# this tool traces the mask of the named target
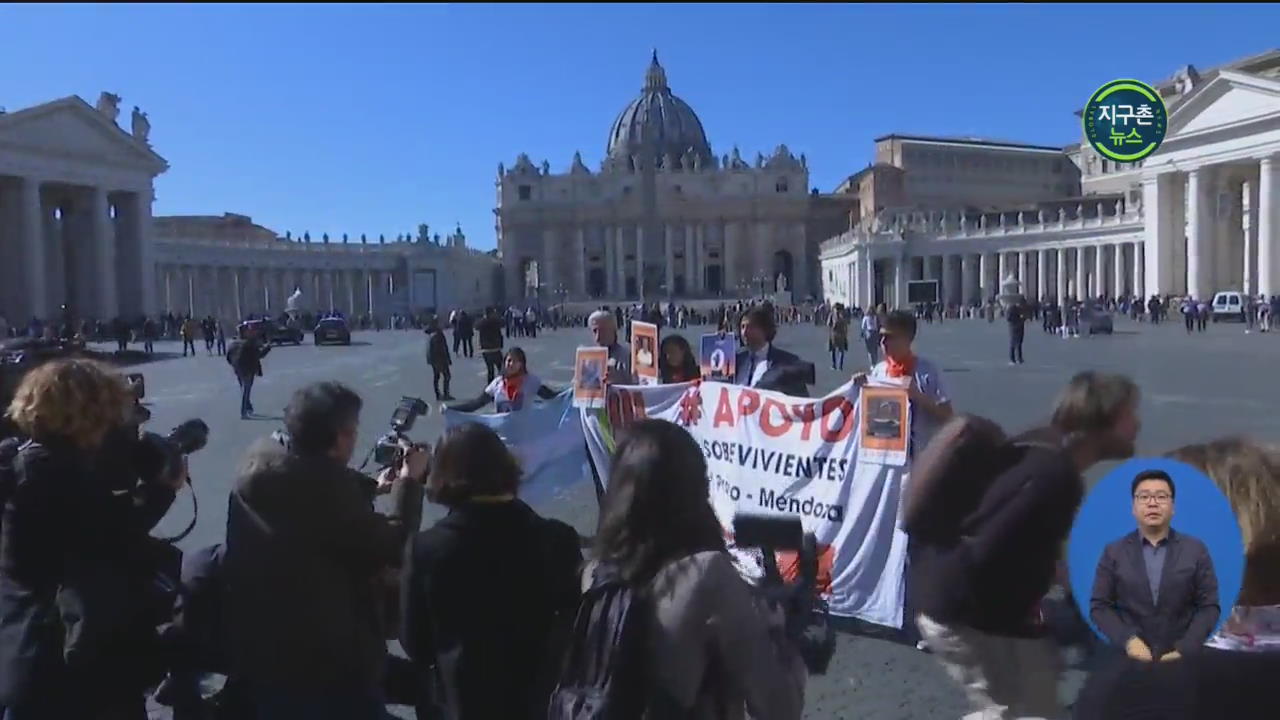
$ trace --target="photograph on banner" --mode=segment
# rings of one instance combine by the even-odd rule
[[[639,385],[659,385],[658,358],[658,328],[655,324],[637,321],[632,321],[631,342],[633,372]]]
[[[701,372],[701,376],[704,381],[721,381],[732,382],[736,375],[736,365],[737,343],[736,337],[727,333],[709,333],[701,336],[700,345],[699,361]]]
[[[860,460],[898,466],[906,465],[908,442],[910,436],[909,399],[905,388],[868,385],[862,388],[860,396],[860,435]]]
[[[1243,579],[1245,550],[1241,530],[1231,504],[1211,478],[1193,466],[1168,458],[1135,458],[1116,467],[1091,488],[1076,517],[1068,543],[1068,564],[1072,595],[1083,618],[1099,637],[1134,657],[1160,659],[1169,654],[1202,646],[1227,620],[1239,594]]]
[[[605,406],[605,379],[608,360],[608,349],[603,347],[578,347],[575,356],[575,370],[573,386],[573,403],[576,408],[599,408]]]

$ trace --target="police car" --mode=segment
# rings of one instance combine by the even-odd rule
[[[314,342],[317,346],[327,343],[337,343],[345,345],[351,345],[351,332],[346,320],[340,316],[328,316],[320,319],[313,331]]]

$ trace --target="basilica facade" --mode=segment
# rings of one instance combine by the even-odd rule
[[[609,131],[604,159],[594,173],[576,153],[567,172],[553,173],[548,162],[536,165],[522,153],[511,167],[498,166],[496,229],[508,302],[637,301],[742,297],[781,292],[798,301],[816,292],[817,240],[828,236],[817,226],[847,224],[847,210],[840,203],[810,192],[807,159],[780,145],[767,157],[759,153],[753,163],[743,159],[738,149],[716,156],[695,110],[673,93],[655,52],[639,95],[620,112]]]

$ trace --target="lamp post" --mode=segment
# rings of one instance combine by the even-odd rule
[[[569,293],[568,288],[562,283],[557,285],[555,292],[555,294],[559,299],[559,303],[562,307],[565,303],[565,299]]]

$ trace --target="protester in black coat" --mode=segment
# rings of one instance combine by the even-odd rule
[[[430,499],[451,508],[446,517],[414,539],[402,572],[400,643],[429,680],[435,708],[419,707],[418,717],[442,716],[466,720],[527,720],[544,719],[556,663],[550,659],[549,644],[553,627],[570,620],[579,598],[578,568],[582,560],[577,533],[564,523],[542,518],[515,496],[520,475],[519,464],[492,429],[470,423],[451,430],[438,449],[428,487]]]

